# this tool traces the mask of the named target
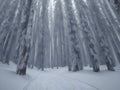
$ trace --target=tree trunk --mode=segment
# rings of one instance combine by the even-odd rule
[[[26,75],[26,72],[28,60],[30,49],[30,40],[31,39],[27,38],[27,30],[30,14],[32,2],[32,0],[22,0],[20,1],[25,3],[24,4],[22,15],[20,27],[20,31],[21,31],[19,39],[18,50],[19,53],[18,58],[17,72],[16,73],[20,75]]]

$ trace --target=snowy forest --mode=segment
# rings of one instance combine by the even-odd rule
[[[0,75],[0,90],[120,90],[119,82],[120,84],[120,79],[118,80],[120,73],[120,0],[0,0]],[[6,83],[6,78],[13,78],[12,77],[16,78],[13,83],[14,88],[10,83],[7,87],[4,87],[10,80]],[[28,80],[27,81],[23,80],[23,81],[19,79],[23,78]],[[101,85],[104,81],[106,87]],[[101,77],[104,71],[105,77]],[[15,86],[15,82],[19,82],[16,87]],[[75,80],[79,80],[80,78],[79,84]],[[51,85],[48,80],[52,80]],[[67,77],[66,81],[62,80]],[[109,76],[109,80],[105,79]],[[96,81],[93,81],[92,81],[95,77]],[[44,73],[48,71],[50,73]],[[5,74],[9,76],[5,77]],[[30,83],[34,81],[36,83]],[[73,81],[75,83],[69,83]],[[101,82],[97,81],[100,80],[101,78]],[[57,75],[52,75],[52,73]],[[62,78],[62,73],[64,75]],[[42,80],[45,82],[40,82]],[[39,81],[35,80],[39,79]],[[84,79],[86,80],[84,83]],[[9,72],[12,71],[12,73]],[[117,82],[117,84],[114,83]]]

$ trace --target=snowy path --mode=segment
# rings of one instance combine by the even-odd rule
[[[27,74],[26,76],[22,76],[16,75],[15,71],[17,66],[11,63],[10,64],[9,66],[0,63],[0,90],[120,90],[120,84],[119,86],[120,81],[120,77],[119,79],[120,73],[120,66],[118,67],[116,67],[116,71],[115,72],[111,72],[106,70],[106,66],[101,66],[101,71],[102,72],[98,73],[93,72],[91,68],[87,67],[82,71],[78,72],[71,72],[67,71],[67,68],[63,68],[55,69],[57,68],[51,69],[45,69],[45,71],[41,71],[37,69],[29,69],[27,70]]]
[[[42,72],[44,73],[40,73],[38,77],[28,84],[24,89],[25,90],[102,90],[94,86],[89,84],[76,79],[73,79],[62,74],[62,72],[58,73],[60,72]]]
[[[103,70],[99,73],[97,73],[91,72],[93,71],[89,68],[85,68],[85,70],[84,71],[76,72],[68,72],[67,69],[68,68],[53,69],[54,70],[50,69],[43,71],[45,72],[40,71],[37,77],[29,83],[28,84],[24,89],[25,90],[119,90],[120,88],[119,84],[120,82],[119,76],[120,74],[120,67],[118,68],[116,68],[116,72],[110,72],[105,69],[107,68],[103,66],[102,68],[101,66],[101,70]]]

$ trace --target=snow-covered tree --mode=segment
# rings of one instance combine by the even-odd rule
[[[5,14],[3,18],[1,14],[1,16],[0,19],[1,17],[0,27],[1,25],[0,30],[0,35],[1,33],[0,38],[0,42],[1,44],[0,43],[1,52],[0,56],[1,54],[0,58],[1,56],[1,61],[5,63],[9,64],[10,57],[11,53],[10,55],[11,49],[11,47],[13,43],[12,44],[13,40],[13,29],[11,27],[14,22],[15,14],[17,13],[15,13],[17,5],[18,5],[18,2],[17,1],[13,1],[10,6],[8,3],[8,5],[10,8],[9,9],[6,7],[5,6],[3,10],[0,11],[4,11],[0,13],[3,14]],[[6,9],[7,8],[7,11]]]
[[[67,11],[68,15],[67,14],[68,18],[68,21],[69,25],[68,23],[69,27],[68,25],[69,29],[69,33],[71,42],[71,47],[72,57],[71,55],[72,61],[71,62],[72,66],[72,70],[74,71],[78,71],[83,69],[83,64],[81,56],[82,51],[81,53],[80,46],[79,47],[80,44],[78,34],[78,30],[79,30],[78,26],[74,13],[74,11],[72,10],[70,2],[66,1],[67,10],[68,12]]]
[[[18,30],[20,30],[20,34],[19,38],[17,51],[18,53],[18,57],[17,70],[17,74],[24,75],[26,74],[26,71],[28,60],[30,49],[30,38],[27,37],[27,30],[30,14],[32,2],[32,0],[21,0],[21,1],[23,4],[23,8],[20,25],[20,29]]]

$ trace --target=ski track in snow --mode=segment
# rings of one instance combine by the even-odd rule
[[[31,83],[32,84],[38,77],[38,74],[37,77],[36,77],[32,79],[27,83],[23,89],[23,90],[27,90],[27,89]]]
[[[86,82],[82,81],[69,77],[66,76],[61,73],[57,72],[41,72],[43,73],[39,73],[37,77],[32,80],[25,86],[23,90],[102,90],[98,88],[93,85],[90,84]]]

